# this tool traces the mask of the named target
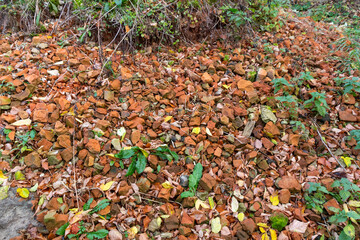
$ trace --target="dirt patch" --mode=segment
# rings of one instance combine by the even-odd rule
[[[26,201],[21,201],[16,195],[16,189],[11,188],[8,193],[9,196],[5,199],[0,201],[0,210],[1,214],[0,223],[0,240],[6,240],[10,239],[19,235],[19,231],[26,229],[31,225],[38,226],[39,224],[33,216],[34,214],[31,209],[32,205],[30,200]]]

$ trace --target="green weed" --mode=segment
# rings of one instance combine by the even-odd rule
[[[189,191],[184,191],[186,192],[181,193],[181,198],[190,197],[196,196],[195,195],[198,184],[202,176],[203,166],[200,164],[202,163],[197,163],[194,168],[193,172],[189,177]]]

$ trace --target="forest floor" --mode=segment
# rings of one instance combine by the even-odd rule
[[[26,201],[31,198],[32,208],[39,226],[27,226],[16,239],[62,239],[63,235],[83,239],[234,239],[324,239],[338,235],[353,238],[360,233],[356,222],[360,191],[356,184],[360,177],[360,151],[355,149],[356,140],[348,137],[351,130],[360,129],[359,93],[355,90],[358,72],[341,73],[341,63],[333,57],[345,54],[334,50],[333,43],[342,36],[340,30],[333,25],[291,15],[286,17],[284,26],[277,32],[259,34],[250,40],[243,40],[235,47],[231,43],[197,44],[190,46],[148,48],[144,51],[126,54],[107,48],[100,49],[95,43],[78,44],[76,39],[66,39],[70,32],[61,30],[46,33],[31,37],[19,33],[2,36],[0,42],[0,144],[1,148],[0,173],[0,199],[6,199],[8,191],[16,190],[19,199]],[[345,93],[338,79],[353,81],[353,90]],[[101,57],[112,56],[112,61],[105,65]]]

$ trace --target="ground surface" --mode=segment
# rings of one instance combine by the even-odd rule
[[[19,34],[7,35],[0,39],[0,80],[2,84],[0,102],[1,155],[0,168],[10,189],[22,188],[31,189],[30,194],[34,199],[32,208],[38,221],[46,225],[46,230],[31,228],[23,233],[23,239],[62,239],[56,232],[64,224],[70,223],[64,232],[90,238],[92,233],[106,229],[110,239],[166,239],[266,239],[264,234],[280,239],[302,239],[331,234],[340,228],[324,225],[323,219],[334,213],[327,206],[342,208],[332,197],[326,196],[326,209],[322,215],[312,209],[307,209],[304,194],[309,182],[320,182],[331,191],[331,182],[344,176],[354,182],[359,179],[358,160],[360,151],[353,149],[357,142],[346,140],[350,130],[358,128],[360,119],[359,100],[352,95],[342,95],[334,80],[339,63],[329,58],[332,43],[339,37],[338,31],[328,25],[314,22],[308,18],[287,17],[287,22],[278,33],[258,35],[238,46],[219,42],[213,45],[195,44],[189,47],[167,48],[151,48],[135,54],[114,53],[112,49],[102,49],[101,54],[112,57],[111,67],[102,69],[98,47],[93,43],[78,45],[76,39],[65,40],[72,33],[63,31],[31,37]],[[283,95],[286,88],[282,87],[275,95],[272,80],[283,77],[289,82],[307,71],[312,76],[294,91],[300,100],[309,100],[311,92],[324,91],[330,108],[324,117],[318,117],[312,109],[296,108],[296,116],[291,119],[291,112],[278,104],[274,97]],[[148,156],[144,173],[125,176],[131,160],[113,157],[124,147],[138,146],[149,152],[164,144],[179,155],[179,161],[167,161],[153,154]],[[179,195],[188,189],[185,177],[192,173],[197,162],[204,167],[195,196],[182,199]],[[282,231],[272,228],[269,218],[273,212],[282,212],[290,220]],[[342,156],[352,157],[354,164],[344,170],[337,161]],[[336,155],[331,155],[313,126],[317,126],[328,146]],[[16,209],[24,213],[22,220],[33,222],[28,210]],[[18,200],[0,200],[1,206],[15,204]],[[306,128],[294,130],[294,120],[300,121]],[[91,211],[98,203],[103,206]],[[20,222],[14,214],[13,222]],[[85,205],[92,198],[91,205]]]

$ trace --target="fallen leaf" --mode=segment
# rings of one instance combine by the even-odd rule
[[[29,190],[26,188],[19,188],[18,187],[17,192],[21,197],[26,199],[27,198],[29,197]]]
[[[164,122],[167,122],[172,119],[172,116],[167,116],[166,118],[165,116]]]
[[[7,178],[0,169],[0,179],[7,179]]]
[[[209,129],[206,127],[206,132],[209,136],[213,136]]]
[[[232,197],[231,208],[231,209],[233,212],[237,212],[239,208],[239,204],[237,199],[234,197]]]
[[[214,197],[208,197],[210,208],[211,209],[213,209],[215,205],[213,198]]]
[[[192,133],[199,134],[200,132],[200,127],[195,127],[192,129]]]
[[[167,181],[161,184],[163,187],[163,188],[168,189],[173,188],[173,187],[170,182]]]
[[[277,194],[275,195],[270,196],[270,200],[272,204],[272,205],[277,206],[279,203],[279,198]]]
[[[100,187],[100,188],[102,191],[106,191],[109,190],[112,185],[113,185],[114,181],[111,181],[105,184],[102,184]]]
[[[211,229],[213,233],[219,233],[221,230],[221,226],[220,219],[221,218],[217,217],[211,220]]]
[[[277,240],[277,237],[276,230],[272,229],[269,229],[270,233],[271,240]]]
[[[131,227],[131,228],[127,230],[128,234],[128,238],[131,239],[135,238],[135,237],[138,232],[138,230],[136,226],[135,226]]]
[[[8,197],[8,194],[9,186],[2,186],[4,187],[0,187],[0,200],[2,200]]]
[[[206,203],[203,201],[199,199],[197,199],[195,203],[195,207],[198,211],[201,205],[202,208],[208,209],[211,207]]]
[[[242,222],[243,221],[245,216],[243,212],[242,212],[238,214],[237,217],[240,222]]]
[[[16,173],[15,171],[15,180],[25,180],[25,176],[24,175],[21,171],[17,171]]]
[[[38,183],[37,183],[32,187],[30,188],[30,192],[36,192],[38,187]]]
[[[344,156],[341,157],[347,167],[350,167],[352,162],[353,158],[349,157],[342,157]]]
[[[31,123],[32,122],[31,119],[22,119],[24,120],[19,120],[11,124],[13,126],[29,126]]]

